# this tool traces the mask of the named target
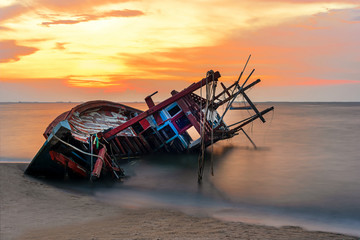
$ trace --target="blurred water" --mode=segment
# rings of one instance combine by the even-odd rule
[[[197,185],[197,155],[157,155],[145,157],[123,166],[130,177],[123,182],[104,187],[100,186],[91,189],[90,193],[100,200],[130,208],[153,207],[173,208],[191,214],[211,216],[232,221],[243,221],[274,225],[298,225],[315,230],[323,230],[350,233],[360,236],[360,103],[276,103],[272,104],[258,104],[259,109],[263,109],[271,105],[275,105],[275,112],[266,115],[267,123],[263,125],[259,120],[245,129],[259,147],[256,151],[245,137],[241,134],[232,139],[214,144],[214,162],[215,176],[211,176],[208,163],[202,185]],[[1,145],[0,152],[1,161],[30,161],[44,141],[42,134],[47,125],[59,114],[71,108],[74,104],[43,104],[19,104],[0,104],[0,141]],[[245,111],[231,111],[225,120],[229,124],[251,113]],[[145,109],[144,104],[130,104],[134,107]]]

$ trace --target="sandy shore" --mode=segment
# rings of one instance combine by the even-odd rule
[[[22,173],[27,164],[0,164],[0,240],[15,239],[122,239],[344,239],[359,239],[354,237],[333,233],[307,231],[298,227],[286,227],[278,228],[267,226],[262,226],[236,222],[224,222],[213,218],[189,216],[173,210],[149,209],[125,209],[115,206],[98,202],[90,195],[66,191],[47,183],[27,176]]]

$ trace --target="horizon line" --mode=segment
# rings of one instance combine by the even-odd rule
[[[256,103],[360,103],[360,101],[259,101]],[[18,103],[84,103],[89,101],[0,101],[0,104],[4,104],[11,103],[11,104]],[[144,101],[117,101],[119,103],[147,103]],[[233,101],[236,103],[242,103],[242,101]],[[155,103],[159,103],[162,101],[159,101]],[[92,101],[97,101],[95,100],[89,100]],[[114,102],[116,102],[115,101],[111,101]]]

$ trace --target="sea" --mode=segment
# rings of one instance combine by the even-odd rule
[[[227,221],[235,221],[275,226],[299,226],[309,230],[338,232],[360,236],[360,103],[297,103],[275,102],[273,103],[257,103],[257,107],[261,110],[274,105],[275,110],[265,115],[266,123],[257,120],[244,129],[254,142],[256,149],[241,131],[235,138],[216,143],[213,148],[209,147],[206,153],[206,165],[202,182],[198,185],[197,176],[197,168],[198,154],[164,155],[151,155],[132,160],[122,166],[128,177],[121,182],[94,185],[75,183],[59,184],[55,185],[65,191],[82,191],[101,201],[127,208],[160,208],[171,209],[193,215],[212,217]],[[29,163],[45,141],[42,135],[48,124],[58,115],[73,108],[78,103],[0,103],[0,163]],[[225,119],[227,124],[234,123],[254,113],[249,110],[230,110]],[[146,106],[142,103],[125,103],[133,107],[144,110]],[[214,175],[211,174],[211,158],[213,163]]]

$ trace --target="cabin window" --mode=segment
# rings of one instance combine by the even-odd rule
[[[166,126],[160,130],[160,133],[162,137],[166,140],[170,139],[171,138],[176,135],[176,134],[170,126],[171,125],[168,125]]]
[[[182,116],[178,119],[175,121],[175,123],[178,127],[179,130],[180,128],[180,130],[186,127],[191,124],[189,120],[186,116],[187,115],[184,115]]]
[[[176,104],[172,106],[168,109],[167,110],[171,117],[175,116],[177,113],[181,111],[180,107]]]

